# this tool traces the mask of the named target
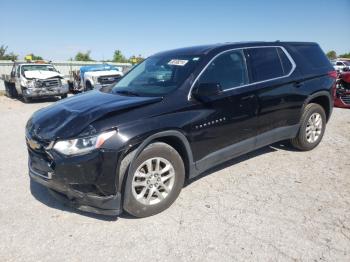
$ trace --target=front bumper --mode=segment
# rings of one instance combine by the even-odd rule
[[[30,169],[29,172],[30,178],[34,181],[48,188],[50,193],[57,199],[67,205],[82,211],[94,213],[104,215],[116,216],[122,213],[122,210],[120,205],[121,201],[121,197],[119,193],[115,195],[109,196],[101,196],[85,193],[80,192],[69,188],[52,180],[43,178],[43,177],[38,175],[37,173]]]
[[[122,212],[121,201],[121,195],[117,190],[117,181],[115,161],[117,154],[116,152],[107,152],[99,151],[83,156],[73,157],[69,159],[61,158],[53,152],[37,152],[28,147],[29,159],[28,163],[30,179],[48,188],[52,195],[70,206],[83,211],[106,215],[118,215]]]
[[[105,84],[97,83],[94,85],[94,89],[96,90],[100,90],[102,88],[113,85],[114,84]]]
[[[63,85],[65,86],[56,87],[48,89],[46,88],[27,88],[23,90],[23,95],[25,95],[27,97],[33,98],[40,97],[44,97],[59,96],[67,94],[69,91],[68,85]]]

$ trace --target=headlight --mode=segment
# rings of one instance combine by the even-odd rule
[[[56,142],[53,148],[58,152],[63,154],[66,155],[77,155],[86,153],[98,148],[108,139],[115,134],[117,134],[115,130],[107,132],[94,136],[86,137],[68,140],[64,140]]]
[[[94,83],[98,83],[98,77],[97,76],[93,76],[92,79]]]
[[[36,84],[36,80],[28,80],[26,84],[26,87],[33,88],[37,87],[35,86]]]
[[[43,82],[41,81],[35,81],[35,87],[42,87],[43,86]]]

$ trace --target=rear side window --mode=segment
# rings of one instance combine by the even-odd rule
[[[309,65],[313,68],[315,69],[320,68],[327,66],[329,66],[330,62],[321,49],[318,45],[298,45],[297,49],[298,49],[299,54],[307,60]]]
[[[248,55],[250,60],[253,82],[258,82],[276,78],[280,77],[285,75],[281,60],[278,51],[276,47],[269,47],[267,48],[253,48],[248,50]],[[286,68],[291,68],[291,65],[288,65],[288,62],[285,62]]]
[[[222,90],[226,90],[231,88],[238,87],[243,85],[248,84],[248,76],[244,54],[242,50],[237,50],[229,52],[220,55],[211,62],[205,70],[201,76],[198,81],[199,84],[206,83],[215,83],[220,84]]]

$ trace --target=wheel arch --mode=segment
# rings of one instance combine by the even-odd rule
[[[325,91],[319,91],[309,96],[304,103],[303,107],[303,111],[307,104],[314,103],[319,104],[324,110],[326,114],[327,121],[328,121],[331,115],[333,108],[333,100],[330,95],[329,92]]]
[[[183,160],[185,168],[186,175],[186,179],[190,178],[195,169],[193,159],[192,151],[189,143],[185,135],[181,132],[177,130],[169,130],[165,131],[159,132],[149,136],[133,150],[126,155],[122,160],[119,167],[119,178],[118,191],[122,193],[123,186],[128,176],[133,168],[133,162],[149,144],[156,142],[162,142],[167,144],[173,147],[180,155]]]

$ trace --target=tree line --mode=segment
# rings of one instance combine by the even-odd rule
[[[350,52],[342,54],[341,54],[338,56],[336,52],[333,50],[330,51],[326,53],[328,54],[326,54],[329,59],[334,60],[332,59],[343,58],[350,58]]]
[[[119,50],[115,50],[112,59],[104,61],[105,62],[131,63],[135,64],[139,63],[145,59],[140,55],[136,56],[134,55],[128,58]],[[15,52],[8,52],[8,46],[2,45],[0,45],[0,60],[17,60],[19,56],[20,55],[13,53]],[[91,57],[91,51],[86,51],[88,52],[79,52],[75,55],[74,60],[77,61],[97,61],[92,58]],[[43,57],[31,53],[25,56],[30,56],[32,60],[43,60]]]
[[[110,62],[129,63],[136,64],[142,62],[144,59],[141,55],[137,56],[134,55],[128,58],[119,50],[115,50],[112,58],[113,59],[104,61],[105,62]],[[8,52],[8,46],[2,45],[0,47],[0,60],[17,60],[19,56],[13,52]],[[91,51],[86,51],[88,52],[79,52],[75,55],[74,60],[77,61],[97,61],[91,58]],[[329,50],[331,51],[327,52],[327,56],[329,59],[344,58],[350,58],[350,52],[338,55],[337,54],[334,50]],[[40,56],[39,56],[32,53],[27,55],[27,56],[31,56],[32,61],[33,60],[42,60],[44,59]]]
[[[130,63],[134,64],[142,62],[145,59],[140,55],[136,56],[134,55],[128,58],[119,50],[115,50],[113,56],[114,57],[110,60],[106,60],[103,62],[113,62],[126,63]],[[86,52],[78,52],[75,57],[74,60],[77,61],[96,61],[90,56],[91,52],[92,51],[88,51]]]

